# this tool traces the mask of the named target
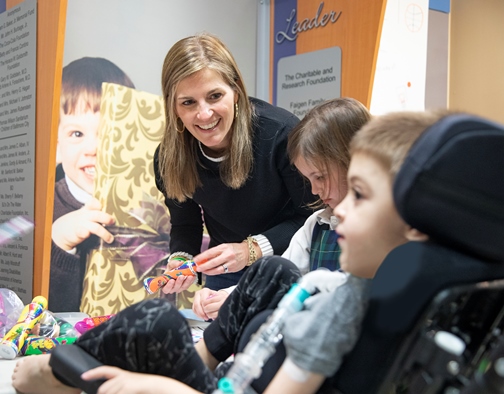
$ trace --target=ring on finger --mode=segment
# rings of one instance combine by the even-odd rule
[[[224,273],[228,273],[229,270],[227,265],[226,264],[222,264],[222,265],[224,272]]]

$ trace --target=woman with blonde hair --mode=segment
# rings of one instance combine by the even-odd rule
[[[283,254],[291,238],[312,212],[309,206],[315,199],[289,160],[286,150],[288,133],[300,122],[292,113],[255,98],[248,97],[242,75],[230,51],[218,38],[209,34],[201,34],[182,39],[173,45],[166,56],[162,72],[162,86],[166,115],[166,133],[155,154],[154,165],[157,186],[164,195],[172,220],[169,269],[181,264],[175,257],[193,258],[198,265],[198,271],[206,275],[206,287],[217,290],[236,284],[246,268],[263,256]],[[167,283],[163,289],[165,293],[179,292],[188,288],[195,278],[182,276]],[[210,236],[209,249],[200,254],[204,224]]]

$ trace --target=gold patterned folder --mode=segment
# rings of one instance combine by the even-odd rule
[[[160,268],[160,262],[169,255],[170,216],[161,193],[156,189],[153,165],[153,155],[165,131],[164,103],[162,97],[111,83],[103,83],[102,90],[94,196],[100,201],[104,210],[114,216],[117,225],[107,228],[115,235],[115,242],[109,245],[103,242],[88,254],[80,310],[92,316],[113,314],[132,304],[158,295],[148,295],[143,286],[143,279],[148,276],[158,276]],[[163,296],[176,303],[179,309],[191,309],[195,293],[202,286],[192,285],[189,289],[175,296]]]
[[[169,254],[169,240],[170,220],[169,213],[163,202],[162,194],[156,189],[153,167],[153,154],[164,133],[165,118],[162,98],[156,95],[109,83],[103,83],[102,90],[94,196],[101,202],[104,210],[114,216],[116,224],[110,228],[116,238],[112,245],[104,243],[90,252],[87,258],[87,265],[80,310],[92,316],[113,314],[130,305],[150,297],[143,287],[143,279],[149,275],[155,275],[155,270],[161,260]]]

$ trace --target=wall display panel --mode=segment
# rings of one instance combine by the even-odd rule
[[[425,109],[425,92],[426,84],[429,0],[420,0],[413,2],[394,0],[388,0],[385,13],[372,92],[370,111],[376,115],[394,111],[410,110],[415,111],[421,111]]]
[[[35,126],[37,27],[37,0],[27,0],[0,14],[0,222],[5,222],[17,216],[21,216],[34,220],[35,173]],[[22,237],[17,237],[0,246],[0,287],[14,290],[26,304],[32,299],[34,242],[33,232]]]
[[[271,0],[269,17],[271,22],[270,41],[270,95],[272,102],[291,111],[301,117],[318,102],[335,97],[348,96],[360,100],[375,114],[398,110],[424,110],[427,46],[428,0],[423,0],[412,3],[397,0],[379,1],[349,1],[345,0],[319,1]]]
[[[359,1],[338,0],[320,1],[272,0],[270,6],[271,31],[270,42],[271,53],[270,92],[272,102],[289,110],[301,117],[310,109],[321,101],[336,97],[344,96],[353,97],[369,107],[371,90],[384,10],[386,1],[367,0]]]

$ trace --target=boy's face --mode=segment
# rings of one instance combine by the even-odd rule
[[[340,264],[343,270],[359,277],[372,278],[386,256],[391,250],[407,241],[406,235],[409,227],[400,217],[394,205],[392,194],[392,183],[390,176],[379,162],[372,157],[363,153],[357,153],[352,156],[348,174],[348,193],[341,203],[333,211],[340,221],[335,231],[341,236],[338,240],[341,249]]]
[[[100,113],[89,110],[83,111],[84,105],[78,105],[75,114],[64,114],[60,111],[60,121],[58,131],[58,146],[57,144],[58,155],[65,173],[74,183],[89,194],[93,194],[94,187],[97,141]]]
[[[341,184],[339,167],[337,165],[333,165],[327,170],[319,170],[311,161],[306,161],[303,157],[299,156],[294,162],[295,165],[299,172],[310,182],[312,194],[318,195],[321,200],[332,209],[333,209],[340,203],[346,192],[346,188]]]

